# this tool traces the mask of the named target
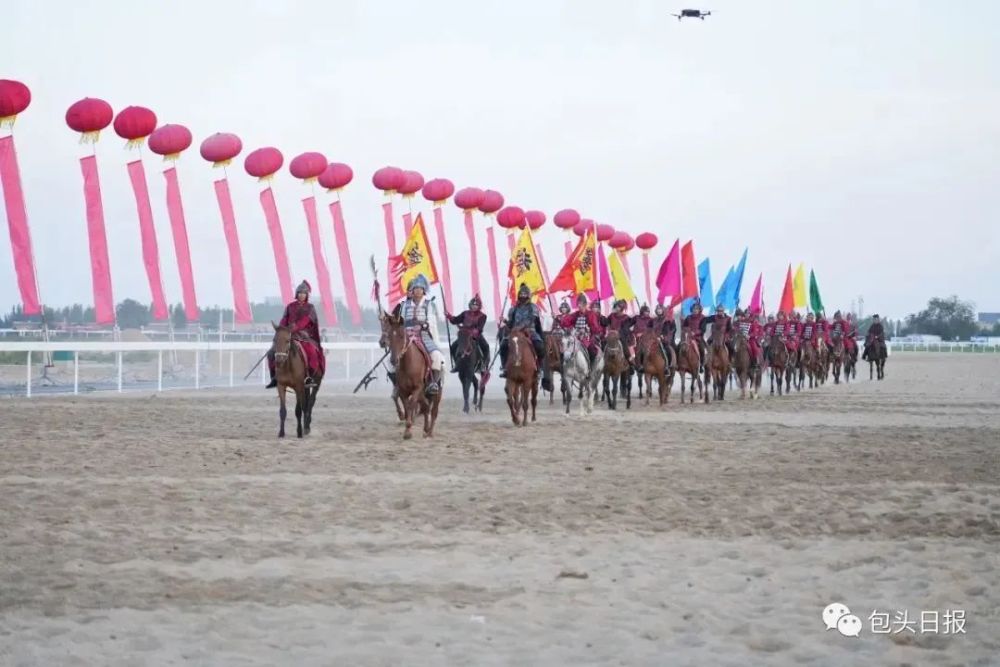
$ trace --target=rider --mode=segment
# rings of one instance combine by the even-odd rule
[[[805,323],[801,327],[799,334],[799,338],[800,342],[806,342],[814,349],[818,349],[818,342],[823,333],[814,318],[814,313],[810,312],[807,314]]]
[[[759,364],[761,356],[761,351],[760,340],[762,336],[763,330],[757,318],[749,310],[744,313],[737,311],[736,327],[742,334],[747,342],[751,357],[751,365]]]
[[[872,322],[867,332],[865,342],[865,347],[862,359],[868,360],[869,350],[875,340],[884,344],[885,334],[884,328],[877,313],[872,317]]]
[[[429,287],[427,279],[424,275],[418,274],[409,283],[407,287],[407,298],[402,304],[401,312],[408,335],[413,336],[419,336],[420,340],[430,357],[432,377],[425,390],[427,395],[434,395],[440,393],[440,385],[444,364],[444,359],[437,344],[436,318],[430,313],[430,303],[425,297]]]
[[[517,302],[510,308],[507,318],[501,325],[501,336],[500,349],[501,365],[500,378],[506,378],[506,363],[508,355],[510,333],[517,328],[525,329],[529,334],[536,356],[539,368],[541,368],[541,362],[544,352],[541,320],[539,311],[536,305],[531,302],[531,289],[523,283],[519,288],[517,294]]]
[[[607,327],[608,331],[614,331],[618,332],[620,341],[622,342],[627,362],[631,365],[634,345],[632,339],[632,329],[636,322],[636,318],[631,317],[624,312],[628,302],[620,299],[613,304],[613,311],[607,318]]]
[[[571,313],[571,307],[567,301],[563,300],[558,308],[559,314],[553,317],[552,320],[551,331],[557,331],[559,328],[559,319]]]
[[[733,320],[726,314],[724,305],[718,304],[714,315],[702,319],[700,324],[699,341],[700,346],[704,344],[704,332],[708,324],[712,324],[713,328],[720,327],[724,337],[724,341],[730,355],[730,360],[735,355],[732,342],[733,326]],[[736,315],[742,318],[742,311],[736,310]],[[702,372],[704,363],[704,355],[702,358]]]
[[[696,339],[699,355],[699,373],[704,372],[704,367],[706,347],[703,335],[704,331],[703,322],[704,316],[702,310],[702,306],[699,299],[695,298],[690,314],[682,320],[682,330],[690,334],[695,341]]]
[[[482,333],[488,318],[482,311],[482,302],[478,294],[469,301],[468,309],[455,317],[446,311],[445,315],[449,322],[458,326],[460,332],[464,332],[478,345],[480,352],[480,359],[488,363],[490,359],[490,351],[488,343]],[[452,372],[457,374],[458,368],[456,362],[459,343],[457,339],[449,345],[452,362]]]
[[[305,381],[306,385],[314,384],[313,371],[314,367],[322,373],[325,369],[325,356],[322,349],[318,323],[318,316],[314,305],[308,301],[312,286],[304,279],[296,289],[296,297],[294,301],[287,304],[279,324],[283,327],[291,327],[295,339],[303,343],[302,348],[307,358],[306,370],[307,376]],[[273,345],[267,354],[270,379],[267,389],[276,387],[274,350]]]
[[[794,359],[798,359],[794,355],[799,351],[799,343],[802,325],[800,313],[796,312],[791,315],[788,321],[784,339],[790,356]]]
[[[853,313],[848,313],[844,325],[844,342],[846,351],[856,358],[857,350],[857,344],[856,337],[858,332],[857,328],[857,324]]]
[[[830,333],[830,323],[826,318],[825,313],[822,311],[817,314],[816,321],[818,331],[828,349],[831,346]]]
[[[653,327],[653,319],[650,315],[650,310],[648,306],[644,304],[641,307],[638,315],[634,318],[633,325],[633,330],[637,337],[642,335],[644,332]]]
[[[599,299],[595,299],[590,305],[590,311],[595,315],[597,324],[592,331],[592,333],[598,345],[603,349],[604,341],[609,324],[609,319],[601,314],[601,303]]]
[[[848,351],[847,335],[848,327],[848,323],[842,318],[842,314],[840,310],[836,310],[834,314],[832,323],[829,328],[828,336],[831,340],[827,340],[828,344],[832,346],[832,337],[835,336],[840,337],[845,347],[845,351]]]
[[[574,331],[577,337],[588,353],[590,363],[593,364],[599,352],[595,332],[600,330],[600,324],[597,313],[587,308],[587,296],[581,292],[577,297],[578,309],[560,318],[559,322],[562,329]]]
[[[653,324],[653,328],[660,337],[663,343],[671,346],[675,346],[676,332],[676,323],[674,318],[672,312],[667,313],[661,303],[655,307],[655,318]]]

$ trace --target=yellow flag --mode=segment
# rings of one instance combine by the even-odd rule
[[[581,239],[576,247],[549,287],[549,293],[564,292],[572,292],[579,293],[596,290],[597,286],[597,272],[596,239],[592,231]]]
[[[619,254],[616,250],[611,250],[608,262],[608,268],[614,293],[615,300],[623,300],[630,302],[638,300],[630,284],[629,277],[622,264],[620,259]]]
[[[407,286],[412,279],[419,275],[423,275],[431,285],[438,283],[438,274],[427,236],[422,214],[418,214],[415,222],[403,246],[400,255],[390,258],[392,273],[390,284],[390,291],[388,297],[391,303],[396,303],[402,300],[406,293]]]
[[[510,288],[510,297],[512,302],[517,301],[517,293],[521,286],[525,285],[531,290],[532,300],[546,293],[545,282],[541,270],[537,252],[529,229],[525,229],[521,234],[512,250],[508,273]]]
[[[800,263],[794,275],[793,282],[794,308],[806,307],[808,300],[807,289],[804,268],[804,263]]]

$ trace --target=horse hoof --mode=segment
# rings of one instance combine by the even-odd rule
[[[283,432],[279,432],[277,437],[279,438],[283,438],[285,437],[285,433]]]
[[[404,440],[409,440],[413,438],[412,433],[408,432],[404,432],[403,437]]]

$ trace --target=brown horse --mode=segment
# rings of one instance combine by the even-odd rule
[[[785,342],[778,336],[776,335],[771,337],[768,352],[769,365],[771,370],[770,375],[770,394],[774,396],[775,384],[775,378],[777,378],[777,383],[778,395],[782,396],[784,392],[786,373],[789,361],[789,352]]]
[[[535,353],[530,336],[524,329],[518,328],[511,332],[509,342],[509,353],[506,366],[506,378],[505,391],[513,423],[517,425],[526,426],[528,415],[529,396],[531,407],[531,422],[536,420],[536,414],[538,386],[538,370]]]
[[[734,337],[734,349],[733,368],[738,380],[741,392],[741,398],[745,400],[747,384],[750,384],[750,399],[756,398],[759,392],[761,370],[751,354],[749,344],[742,331],[737,330]]]
[[[619,389],[626,399],[626,409],[631,409],[631,367],[626,356],[623,342],[618,331],[609,331],[605,339],[603,386],[609,409],[616,410]]]
[[[459,331],[457,339],[457,357],[455,363],[463,393],[463,413],[470,413],[470,387],[472,391],[472,408],[477,412],[481,412],[484,394],[481,390],[481,378],[485,364],[489,363],[489,359],[482,359],[482,353],[478,341],[464,329]]]
[[[841,372],[845,357],[845,347],[841,336],[837,335],[833,335],[832,340],[832,345],[830,349],[830,359],[834,381],[835,384],[839,384],[840,380]],[[845,374],[845,383],[848,377]]]
[[[399,398],[403,404],[405,427],[403,437],[406,441],[412,438],[412,427],[416,416],[422,414],[424,418],[423,437],[432,437],[441,399],[441,391],[430,397],[425,394],[426,383],[429,376],[430,358],[426,351],[422,349],[419,334],[412,334],[407,331],[398,308],[392,315],[383,315],[387,324],[386,340],[390,353],[391,362],[396,369],[396,386]]]
[[[866,345],[866,357],[869,362],[870,368],[870,380],[875,377],[879,380],[884,379],[885,374],[884,372],[885,364],[888,354],[886,345],[884,341],[876,338]]]
[[[730,374],[731,362],[728,348],[725,343],[725,335],[721,327],[713,326],[708,349],[705,371],[705,382],[707,386],[711,380],[714,400],[724,400],[726,385]],[[704,398],[705,403],[709,402],[707,389]]]
[[[565,382],[562,378],[562,334],[558,331],[550,331],[544,333],[543,340],[543,346],[544,352],[542,361],[543,367],[543,374],[551,378],[555,372],[559,371],[561,380],[562,394],[566,393]],[[550,405],[554,404],[554,383],[549,392]]]
[[[820,381],[819,377],[822,371],[822,359],[820,350],[812,345],[810,341],[804,341],[801,347],[800,353],[799,370],[799,384],[804,386],[804,379],[808,376],[809,388],[819,387]]]
[[[307,373],[306,358],[299,344],[294,338],[294,333],[291,328],[271,323],[275,331],[273,342],[275,362],[275,376],[280,404],[279,415],[280,423],[278,437],[285,438],[286,404],[286,391],[290,388],[295,392],[296,398],[295,412],[297,423],[297,437],[301,438],[310,433],[312,409],[322,380],[322,374],[315,376],[313,386],[306,386],[305,381]]]
[[[690,392],[691,396],[690,402],[694,403],[694,388],[697,381],[699,393],[699,399],[704,396],[707,401],[707,396],[699,373],[700,359],[698,343],[686,329],[682,335],[682,341],[678,348],[677,361],[677,371],[681,379],[681,401],[683,405],[685,392],[685,374],[691,374]]]
[[[405,421],[405,413],[396,384],[396,373],[389,372],[388,375],[393,387],[391,396],[399,421]],[[381,330],[381,334],[379,342],[379,346],[385,350],[389,350],[388,340],[388,336],[390,329],[390,317],[380,310],[379,315]],[[393,312],[393,317],[398,317],[401,312],[401,305],[398,305]]]
[[[676,356],[672,346],[664,344],[662,340],[654,330],[648,330],[639,339],[638,348],[641,352],[643,376],[640,380],[640,388],[644,378],[646,386],[646,392],[645,405],[649,406],[652,394],[652,382],[655,378],[658,384],[659,400],[659,406],[667,405],[673,382],[674,369],[676,365]]]

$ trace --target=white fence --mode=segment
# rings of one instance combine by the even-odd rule
[[[993,345],[965,342],[886,342],[890,352],[932,352],[955,353],[1000,353],[1000,345]]]
[[[28,342],[2,342],[0,346],[6,365],[0,364],[0,394],[14,395],[57,394],[138,389],[162,391],[166,389],[198,389],[210,387],[230,387],[266,384],[268,377],[266,361],[261,363],[248,381],[243,377],[270,346],[270,342],[110,342],[106,341]],[[326,381],[346,381],[359,377],[382,355],[376,342],[325,343],[327,362]]]

